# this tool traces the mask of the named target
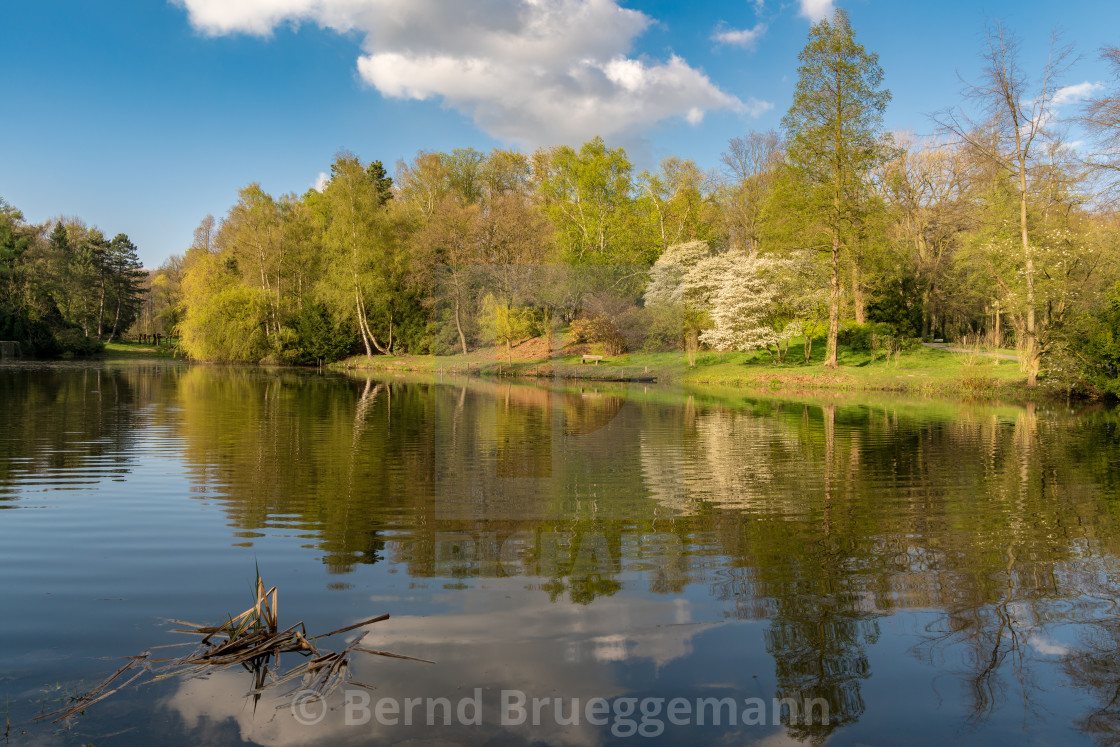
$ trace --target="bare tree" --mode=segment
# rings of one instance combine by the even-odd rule
[[[973,152],[993,162],[1010,175],[1015,184],[1018,207],[1018,226],[1025,286],[1019,323],[1020,346],[1026,365],[1028,387],[1036,386],[1042,352],[1039,337],[1035,292],[1036,270],[1028,217],[1028,205],[1042,175],[1038,166],[1048,153],[1045,143],[1057,137],[1053,131],[1056,82],[1074,62],[1072,47],[1059,45],[1057,33],[1052,34],[1046,63],[1037,78],[1032,78],[1022,66],[1018,40],[1002,22],[996,21],[986,26],[987,48],[983,54],[985,65],[980,82],[966,85],[965,96],[976,104],[977,117],[973,118],[961,109],[950,110],[935,118],[939,125],[965,143]]]
[[[758,248],[764,201],[770,179],[781,159],[782,141],[781,136],[773,130],[763,132],[752,132],[746,137],[736,137],[729,140],[727,150],[721,156],[727,181],[724,213],[728,232],[733,244],[747,251],[754,251]]]

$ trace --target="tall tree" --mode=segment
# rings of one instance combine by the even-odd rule
[[[275,350],[279,353],[282,343],[282,326],[284,319],[284,281],[290,269],[284,240],[282,204],[253,183],[240,190],[238,203],[232,207],[216,234],[215,243],[225,257],[234,260],[247,285],[260,291],[269,311],[265,331]]]
[[[845,238],[857,235],[852,229],[858,218],[863,187],[875,166],[883,159],[884,153],[879,136],[884,111],[890,100],[890,92],[882,88],[883,74],[876,54],[867,52],[855,39],[847,14],[837,8],[831,17],[823,19],[812,26],[807,44],[800,55],[799,75],[792,106],[783,119],[789,162],[812,191],[812,197],[826,218],[831,268],[828,343],[825,366],[836,367],[840,309],[842,260]]]
[[[631,164],[623,148],[609,148],[600,136],[582,145],[578,151],[566,145],[539,151],[533,157],[534,174],[538,182],[537,190],[547,214],[556,227],[563,260],[574,265],[627,264],[639,261],[653,262],[656,258],[656,248],[635,241],[632,229],[634,202]]]
[[[413,248],[413,274],[420,285],[426,289],[432,302],[451,301],[453,319],[462,353],[468,354],[467,335],[465,331],[466,319],[477,274],[480,257],[480,209],[478,205],[466,204],[454,196],[447,196],[440,201],[427,222],[412,236]]]
[[[109,242],[106,261],[112,284],[112,299],[114,303],[113,325],[110,334],[110,340],[117,338],[118,334],[129,327],[138,315],[143,293],[143,282],[146,277],[137,253],[137,248],[125,233],[119,233]]]
[[[331,178],[324,191],[323,209],[328,213],[323,243],[328,259],[326,273],[319,283],[320,294],[339,315],[353,319],[367,355],[377,352],[388,354],[393,350],[394,323],[398,322],[407,267],[407,255],[400,243],[392,215],[382,200],[382,192],[354,154],[340,153],[331,167]]]
[[[938,141],[919,141],[905,134],[897,140],[900,147],[894,158],[884,167],[878,182],[893,215],[890,227],[893,264],[912,272],[916,292],[920,295],[912,301],[920,303],[922,320],[918,330],[923,338],[930,338],[958,290],[951,285],[954,253],[962,233],[971,221],[971,211],[967,201],[969,182],[968,164],[962,149]],[[906,278],[896,276],[901,283]]]
[[[1030,207],[1034,195],[1040,192],[1047,171],[1041,167],[1048,150],[1044,144],[1055,136],[1051,129],[1057,78],[1069,68],[1071,48],[1058,46],[1056,34],[1051,37],[1049,55],[1038,77],[1033,79],[1023,67],[1019,57],[1019,41],[1003,23],[997,21],[985,27],[987,47],[983,54],[985,65],[980,81],[968,87],[965,95],[978,106],[978,119],[961,110],[951,110],[938,118],[939,123],[1009,178],[1013,186],[1021,271],[1023,286],[1021,292],[1000,279],[1017,307],[1019,345],[1027,367],[1027,386],[1035,387],[1043,353],[1040,337],[1036,287],[1036,253],[1031,234]],[[1009,216],[996,211],[992,217],[1000,224]]]

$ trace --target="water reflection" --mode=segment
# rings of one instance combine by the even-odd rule
[[[780,730],[787,738],[819,744],[838,732],[860,739],[882,738],[893,696],[875,683],[906,672],[912,697],[949,701],[951,716],[928,725],[931,739],[1007,734],[1006,729],[1077,729],[1106,743],[1120,734],[1117,603],[1120,444],[1115,413],[1102,408],[1073,415],[1027,407],[781,401],[706,390],[687,392],[621,385],[543,387],[502,381],[338,378],[243,368],[4,369],[0,406],[0,505],[31,507],[29,497],[42,488],[88,487],[115,476],[126,480],[156,456],[174,455],[195,507],[220,507],[229,544],[241,549],[313,547],[333,582],[324,592],[356,603],[369,597],[369,572],[384,586],[399,572],[406,582],[385,599],[404,607],[392,629],[370,629],[379,646],[440,662],[424,671],[392,664],[372,675],[388,693],[449,694],[467,687],[510,688],[579,697],[697,693],[828,702],[828,720],[806,724],[785,716]],[[300,743],[304,731],[239,710],[236,678],[180,685],[168,702],[188,731],[208,718],[233,718],[243,738],[263,744]],[[501,738],[592,744],[610,737],[586,724],[578,728],[478,732],[467,741]],[[717,738],[759,739],[777,732],[723,730]],[[329,741],[362,741],[371,735],[342,730]],[[1077,695],[1054,700],[1059,685],[1073,685]],[[415,738],[415,732],[389,730],[384,739]]]

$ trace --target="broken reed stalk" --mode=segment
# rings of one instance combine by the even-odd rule
[[[153,659],[150,650],[128,658],[128,662],[95,687],[74,698],[66,708],[36,717],[35,721],[49,719],[56,723],[74,715],[127,687],[146,673],[150,674],[149,683],[175,676],[198,677],[239,665],[253,674],[253,685],[248,694],[257,698],[266,690],[301,677],[304,687],[320,697],[326,697],[346,681],[371,690],[369,685],[350,680],[350,659],[355,652],[430,663],[426,660],[358,646],[368,632],[362,632],[340,652],[321,652],[316,644],[318,640],[389,619],[390,614],[384,614],[349,625],[319,636],[308,636],[303,622],[279,631],[277,587],[266,589],[258,572],[255,587],[255,603],[239,615],[230,617],[222,625],[210,626],[178,620],[170,621],[183,626],[170,632],[201,637],[196,647],[185,656]],[[309,659],[285,672],[278,672],[281,653],[297,653]],[[125,673],[137,670],[129,679],[111,689],[106,689]],[[189,644],[170,644],[153,648],[163,648]]]

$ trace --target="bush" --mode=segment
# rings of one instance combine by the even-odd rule
[[[872,293],[867,306],[867,319],[873,323],[884,323],[892,327],[898,336],[909,337],[919,337],[922,331],[924,311],[921,301],[922,293],[920,285],[912,275],[905,275],[899,282],[878,288]]]
[[[841,327],[838,336],[839,344],[844,345],[853,350],[869,351],[876,348],[876,342],[881,338],[892,338],[897,336],[896,329],[890,324],[879,322],[873,322],[861,325],[853,323],[846,324]]]
[[[1094,312],[1084,314],[1073,322],[1070,329],[1055,342],[1043,362],[1047,380],[1059,386],[1095,394],[1105,394],[1115,398],[1120,397],[1120,282],[1106,294],[1104,304]]]
[[[634,309],[625,316],[621,325],[632,349],[639,349],[645,352],[662,352],[680,350],[684,342],[684,321],[680,309],[666,306],[654,306]]]
[[[357,333],[348,325],[337,325],[324,305],[315,303],[306,304],[295,319],[296,345],[298,352],[295,357],[297,362],[312,363],[321,360],[328,362],[339,360],[347,356],[357,343]]]
[[[69,328],[56,333],[55,337],[61,356],[67,358],[77,356],[81,357],[93,355],[101,351],[104,346],[102,342],[88,337],[78,328]]]
[[[605,317],[595,314],[586,314],[572,321],[570,328],[573,341],[579,343],[585,342],[602,344],[608,355],[618,355],[627,352],[627,342],[623,335],[615,325]]]

